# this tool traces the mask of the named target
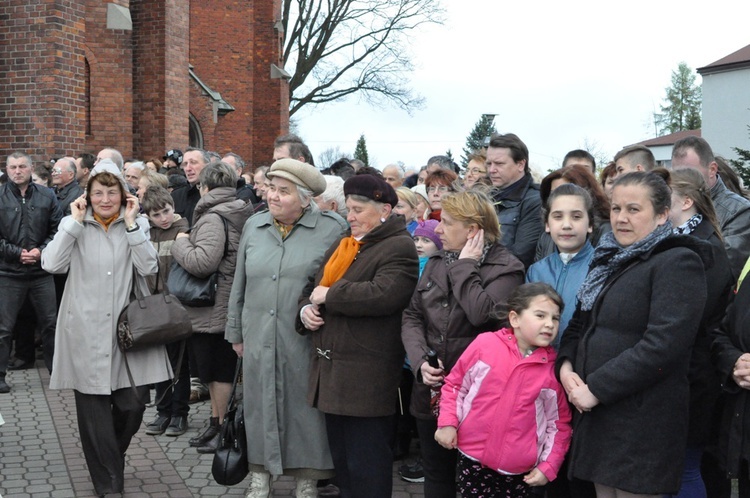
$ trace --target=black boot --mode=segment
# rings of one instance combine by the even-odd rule
[[[218,434],[219,428],[218,417],[211,417],[209,425],[204,432],[197,436],[190,439],[188,444],[192,447],[198,447],[202,446],[211,439]]]
[[[210,454],[215,453],[219,446],[221,441],[221,434],[217,432],[215,436],[206,442],[204,445],[197,447],[197,452],[203,454]]]

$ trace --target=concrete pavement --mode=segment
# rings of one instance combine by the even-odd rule
[[[0,496],[5,498],[46,497],[88,497],[95,496],[79,441],[73,392],[69,390],[52,390],[48,388],[49,376],[41,361],[37,361],[37,368],[8,372],[7,379],[12,388],[10,394],[0,394],[0,412],[6,423],[0,427]],[[125,497],[172,497],[176,498],[230,496],[244,496],[249,480],[232,487],[220,486],[213,481],[211,474],[212,455],[201,455],[188,445],[188,440],[202,430],[209,417],[210,407],[208,401],[191,405],[188,433],[178,438],[145,435],[145,427],[135,436],[127,453],[125,475]],[[423,497],[421,484],[405,483],[398,478],[395,469],[403,462],[394,462],[394,498]],[[281,477],[273,483],[273,497],[292,496],[295,484],[292,478]],[[155,408],[148,408],[143,420],[148,423],[155,415]]]

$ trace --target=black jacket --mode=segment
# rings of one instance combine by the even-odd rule
[[[544,226],[541,213],[541,199],[539,191],[539,185],[534,183],[531,176],[528,172],[522,179],[505,189],[492,191],[492,196],[501,228],[501,244],[508,248],[527,268],[533,263],[538,241]]]
[[[569,475],[574,477],[637,494],[672,494],[679,491],[687,440],[689,395],[688,371],[691,351],[706,302],[706,285],[705,268],[713,264],[708,244],[691,236],[671,236],[618,271],[607,280],[591,311],[582,311],[579,306],[562,337],[557,366],[567,359],[600,403],[590,411],[575,415],[572,445],[569,454]]]
[[[74,200],[82,195],[84,191],[80,186],[77,180],[73,179],[69,184],[60,189],[56,189],[55,192],[60,207],[64,215],[71,215],[71,210],[70,205]]]
[[[247,184],[244,178],[240,177],[237,181],[236,194],[237,199],[243,200],[247,203],[251,203],[254,207],[258,202],[259,200],[255,193],[253,187]]]
[[[47,275],[39,262],[33,265],[24,265],[19,260],[23,249],[30,250],[37,248],[41,251],[52,239],[57,232],[58,224],[64,215],[52,190],[29,182],[25,195],[22,197],[19,189],[12,181],[0,186],[0,275],[14,277]]]
[[[175,213],[188,220],[191,227],[193,223],[193,213],[197,204],[201,197],[200,193],[196,185],[187,185],[189,186],[174,189],[171,194],[175,204]]]

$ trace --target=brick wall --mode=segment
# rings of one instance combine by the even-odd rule
[[[278,37],[273,27],[276,19],[280,18],[280,1],[213,0],[209,2],[192,2],[190,14],[190,62],[199,78],[234,107],[235,111],[219,117],[214,125],[197,99],[207,99],[191,89],[191,111],[200,124],[204,137],[206,147],[222,154],[231,151],[240,154],[251,167],[269,163],[272,156],[273,139],[288,127],[288,103],[279,102],[289,86],[282,80],[270,80],[270,61],[280,65]]]
[[[167,148],[187,148],[189,113],[199,121],[206,147],[223,153],[231,150],[243,156],[252,166],[269,162],[273,139],[288,127],[288,102],[286,81],[270,79],[270,63],[279,59],[279,35],[272,26],[280,16],[280,0],[84,0],[3,0],[0,4],[0,124],[0,155],[24,149],[38,161],[109,147],[118,148],[125,157],[161,157]],[[188,63],[192,63],[198,76],[237,109],[215,120],[211,102],[188,77]],[[114,3],[130,9],[134,30],[107,29],[107,3]]]
[[[4,42],[0,47],[0,117],[0,153],[3,157],[14,151],[19,150],[29,153],[38,162],[61,156],[83,145],[85,130],[85,118],[83,46],[85,9],[78,1],[4,0],[0,5],[0,37]]]

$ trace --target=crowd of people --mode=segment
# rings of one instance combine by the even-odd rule
[[[395,163],[378,170],[345,157],[324,170],[316,168],[309,148],[294,134],[277,138],[269,166],[251,167],[233,152],[222,155],[201,149],[169,150],[161,159],[127,160],[114,148],[55,160],[50,171],[19,151],[7,156],[0,196],[0,283],[9,289],[0,309],[0,394],[11,392],[7,372],[35,366],[35,342],[41,345],[52,389],[73,389],[78,417],[79,435],[95,492],[101,496],[123,492],[124,457],[135,432],[178,438],[187,433],[192,387],[210,397],[211,416],[188,442],[201,454],[216,452],[238,360],[242,358],[242,398],[249,453],[249,498],[270,498],[275,476],[294,476],[296,497],[386,498],[392,495],[393,463],[415,448],[419,458],[399,468],[402,479],[423,483],[425,497],[600,497],[659,496],[729,498],[732,478],[739,479],[739,497],[750,498],[750,337],[746,320],[750,291],[741,283],[750,269],[750,201],[736,175],[702,138],[687,137],[675,143],[670,164],[659,166],[648,147],[626,146],[598,173],[594,157],[583,149],[567,153],[561,168],[540,178],[531,168],[528,148],[518,136],[510,133],[490,136],[487,147],[472,154],[463,170],[445,156],[433,156],[422,169],[408,172]],[[200,279],[217,274],[216,300],[207,306],[185,305],[194,332],[188,340],[123,354],[117,344],[117,319],[136,291],[146,294],[168,287],[170,268],[177,266]],[[158,400],[156,417],[141,427],[152,387]]]

